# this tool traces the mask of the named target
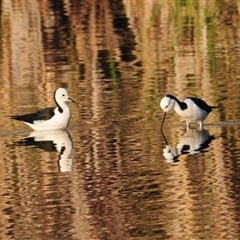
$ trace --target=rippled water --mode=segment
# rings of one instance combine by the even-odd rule
[[[157,1],[106,0],[100,1],[1,1],[1,45],[0,80],[1,110],[0,140],[1,146],[0,165],[0,239],[69,239],[79,240],[162,239],[240,239],[239,203],[240,195],[240,109],[238,93],[239,85],[239,3],[232,1],[196,1],[192,4],[188,1]],[[72,98],[81,104],[82,108],[71,103],[72,117],[67,130],[42,132],[33,131],[21,122],[10,120],[11,115],[32,112],[45,107],[54,106],[53,93],[60,86],[67,87]],[[186,131],[185,122],[174,112],[169,112],[161,133],[160,128],[163,113],[159,106],[160,99],[167,94],[172,94],[181,99],[187,96],[200,97],[210,104],[218,106],[209,116],[202,131],[194,127]]]

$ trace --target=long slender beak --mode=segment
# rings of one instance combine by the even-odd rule
[[[167,139],[162,129],[160,129],[162,135],[165,142],[166,146],[170,146],[168,143]]]
[[[164,114],[161,125],[160,129],[162,130],[165,118],[167,113],[165,111]]]
[[[165,142],[167,146],[169,145],[167,140],[163,131],[163,127],[164,121],[166,117],[167,112],[164,112],[164,114],[161,125],[160,130]]]
[[[72,99],[70,97],[68,100],[76,104],[80,107],[82,107],[82,105],[81,105]]]

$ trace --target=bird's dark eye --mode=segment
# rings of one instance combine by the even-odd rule
[[[62,94],[63,98],[65,95],[66,94]]]

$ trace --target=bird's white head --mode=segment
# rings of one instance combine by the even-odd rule
[[[174,108],[174,106],[176,102],[175,100],[167,95],[168,96],[163,97],[161,101],[160,102],[160,106],[164,112],[168,112],[169,111],[173,108]]]
[[[82,107],[82,106],[71,98],[70,97],[68,92],[67,89],[63,88],[59,88],[55,91],[54,98],[57,105],[58,105],[64,102],[72,102],[76,104],[80,107]]]
[[[55,100],[57,103],[62,102],[66,102],[71,101],[70,96],[69,98],[69,94],[67,90],[68,89],[62,88],[58,88],[55,92],[54,96]]]

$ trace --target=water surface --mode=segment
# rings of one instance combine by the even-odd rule
[[[1,113],[0,142],[1,146],[0,163],[0,212],[0,239],[72,239],[80,240],[130,239],[143,240],[152,239],[240,239],[239,213],[240,185],[239,171],[240,167],[240,109],[238,93],[239,85],[239,2],[196,1],[192,4],[188,1],[149,1],[100,1],[65,1],[61,2],[39,1],[12,2],[1,1],[1,48],[0,77]],[[10,120],[9,115],[28,113],[44,107],[54,106],[53,93],[60,86],[67,87],[72,98],[84,107],[71,104],[72,118],[67,130],[40,132],[33,131],[21,122]],[[186,131],[185,122],[174,112],[168,112],[162,135],[160,128],[163,113],[159,106],[160,99],[168,93],[182,99],[188,96],[200,97],[210,104],[217,106],[206,121],[202,132],[196,128]]]

